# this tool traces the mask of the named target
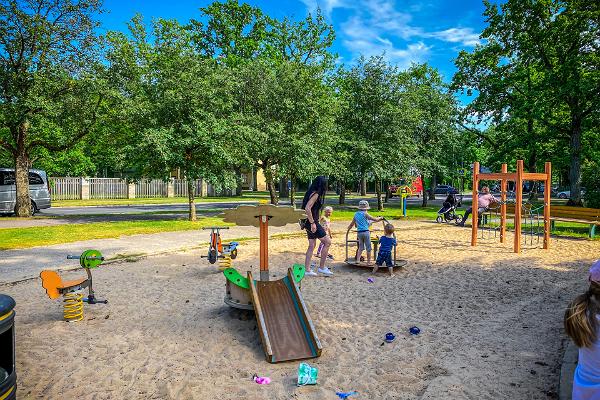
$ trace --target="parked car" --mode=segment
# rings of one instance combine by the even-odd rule
[[[564,190],[566,191],[561,191],[557,193],[557,197],[560,199],[568,199],[571,197],[570,190]],[[581,188],[581,194],[584,195],[586,191],[585,188]]]
[[[449,185],[437,185],[434,190],[434,194],[457,194],[459,193],[457,189]]]
[[[42,209],[47,209],[51,207],[51,199],[48,178],[45,171],[34,169],[29,170],[29,187],[31,200],[32,214]],[[0,168],[0,213],[13,213],[15,208],[16,200],[15,170],[7,168]]]

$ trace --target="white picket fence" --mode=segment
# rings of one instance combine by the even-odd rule
[[[51,190],[52,200],[73,200],[81,198],[81,178],[73,177],[57,177],[55,178],[50,178],[51,186]]]
[[[135,183],[135,198],[147,198],[168,197],[168,183],[162,180],[153,179],[155,180],[141,180]]]
[[[143,179],[135,183],[129,184],[126,180],[118,178],[91,178],[69,177],[51,177],[51,192],[52,200],[72,200],[89,198],[90,199],[125,199],[130,197],[143,198],[188,197],[187,179],[174,179],[167,181],[155,179],[151,180],[147,179]],[[208,193],[202,191],[203,185],[203,181],[200,179],[194,183],[194,197],[205,196]],[[171,193],[169,193],[169,186],[172,185]]]
[[[124,199],[128,198],[128,185],[125,180],[118,178],[89,178],[89,195],[90,199]]]
[[[174,191],[174,197],[188,197],[188,183],[186,179],[173,179]],[[202,196],[202,186],[203,182],[201,179],[197,179],[194,185],[194,196],[197,197]]]

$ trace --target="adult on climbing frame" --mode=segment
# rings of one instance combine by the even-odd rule
[[[305,227],[309,244],[306,254],[305,261],[306,275],[312,276],[316,276],[317,272],[313,271],[311,261],[314,249],[316,245],[316,240],[319,239],[323,245],[321,252],[320,265],[318,269],[319,273],[329,276],[334,274],[325,265],[331,243],[331,239],[326,233],[324,229],[319,223],[319,216],[325,202],[325,197],[327,189],[327,178],[323,176],[318,176],[312,183],[306,192],[304,196],[301,208],[305,210],[307,217]]]

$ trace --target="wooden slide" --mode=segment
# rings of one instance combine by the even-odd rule
[[[322,351],[322,347],[298,286],[294,279],[292,270],[288,268],[288,274],[285,278],[275,281],[254,281],[250,272],[248,272],[251,294],[258,326],[267,361],[273,363],[319,357]]]

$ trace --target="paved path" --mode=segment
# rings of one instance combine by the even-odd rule
[[[66,260],[66,256],[70,254],[79,255],[84,249],[99,249],[107,259],[118,257],[148,255],[188,250],[195,247],[207,245],[210,231],[194,230],[196,231],[182,231],[153,234],[124,236],[116,239],[100,239],[25,249],[0,251],[0,285],[37,277],[43,269],[70,269],[79,267],[77,260]],[[258,238],[258,228],[236,226],[222,232],[222,236],[225,241],[235,238]],[[271,227],[269,231],[271,235],[279,233],[302,233],[297,224],[290,224],[284,227]],[[347,222],[337,222],[333,224],[333,229],[340,230],[347,226]]]

